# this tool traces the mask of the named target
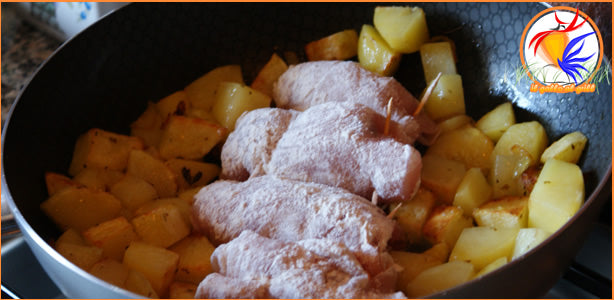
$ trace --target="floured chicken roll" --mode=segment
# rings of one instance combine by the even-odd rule
[[[315,105],[327,102],[349,102],[360,103],[373,109],[384,117],[388,101],[392,97],[392,121],[399,123],[412,138],[426,145],[430,145],[440,132],[437,126],[424,112],[415,117],[412,116],[419,104],[416,98],[409,92],[393,77],[380,76],[361,67],[359,63],[350,61],[313,61],[299,64],[292,66],[282,75],[274,86],[273,97],[277,107],[303,111]]]
[[[383,203],[409,200],[418,189],[422,164],[420,153],[409,144],[411,138],[406,135],[403,128],[394,123],[390,124],[390,131],[388,135],[384,135],[385,118],[367,106],[349,102],[336,103],[328,102],[310,108],[301,113],[292,110],[276,109],[268,109],[256,110],[243,115],[222,150],[222,178],[244,181],[249,173],[253,178],[264,173],[288,179],[319,183],[342,188],[369,199],[375,190]]]
[[[280,138],[286,130],[290,123],[300,112],[293,110],[270,108],[261,108],[249,112],[242,115],[236,122],[235,129],[228,137],[225,143],[221,156],[222,165],[225,166],[220,177],[230,179],[242,181],[247,180],[250,176],[259,176],[265,174],[263,167],[270,159],[271,154]]]
[[[320,184],[286,180],[266,175],[252,178],[244,182],[219,180],[201,189],[195,196],[193,207],[193,227],[207,236],[216,244],[226,243],[237,237],[245,230],[250,230],[269,238],[290,242],[308,239],[325,239],[345,244],[360,262],[368,273],[383,285],[394,285],[396,274],[391,256],[386,252],[388,242],[392,235],[395,223],[386,217],[381,209],[364,199],[345,190]]]
[[[220,245],[214,252],[211,258],[212,266],[215,272],[207,276],[200,284],[196,293],[196,298],[274,298],[293,299],[316,298],[324,299],[333,298],[405,298],[401,292],[393,293],[391,289],[382,289],[375,286],[352,252],[345,245],[326,239],[310,239],[294,242],[285,242],[264,237],[251,231],[244,231],[240,236],[226,244]]]

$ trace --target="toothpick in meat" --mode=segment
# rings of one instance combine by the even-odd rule
[[[442,74],[440,71],[437,76],[431,83],[427,89],[425,93],[421,99],[419,104],[417,108],[413,114],[414,117],[418,115],[429,98],[438,82]]]

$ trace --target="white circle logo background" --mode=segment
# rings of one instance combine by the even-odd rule
[[[579,74],[571,72],[575,77],[575,79],[557,66],[547,61],[537,53],[535,51],[536,41],[530,44],[531,40],[538,34],[545,31],[556,30],[559,25],[555,17],[567,24],[560,24],[566,28],[570,25],[576,14],[575,11],[557,10],[553,10],[543,15],[534,22],[528,30],[523,43],[523,52],[526,67],[531,74],[533,79],[545,85],[556,83],[561,85],[572,84],[578,85],[584,82],[595,70],[598,64],[598,59],[600,59],[600,44],[599,39],[591,23],[586,21],[579,13],[575,25],[583,24],[577,29],[567,32],[570,41],[585,34],[592,33],[582,40],[573,46],[567,55],[582,47],[580,52],[572,57],[580,58],[591,57],[587,61],[579,63],[587,70],[576,68]],[[563,30],[563,27],[557,29]]]

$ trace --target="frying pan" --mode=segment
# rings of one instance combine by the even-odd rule
[[[130,298],[139,296],[110,285],[77,268],[53,249],[49,244],[61,234],[38,207],[47,197],[43,176],[45,171],[67,173],[76,137],[93,127],[128,134],[128,125],[144,111],[148,101],[155,101],[185,86],[196,78],[215,67],[227,64],[240,64],[248,84],[273,52],[293,51],[304,59],[303,47],[308,42],[348,28],[359,30],[362,24],[372,24],[374,3],[227,3],[141,4],[129,5],[104,18],[60,47],[36,73],[21,93],[11,111],[2,135],[2,197],[7,200],[28,244],[43,267],[68,298]],[[425,11],[431,36],[446,35],[455,42],[458,59],[458,72],[462,75],[468,114],[475,119],[504,101],[513,102],[518,121],[537,120],[543,124],[551,141],[571,131],[581,130],[590,140],[580,162],[585,178],[587,200],[577,215],[542,244],[523,256],[486,276],[431,296],[461,298],[530,298],[543,296],[560,277],[579,249],[592,223],[611,194],[611,86],[605,80],[600,82],[594,94],[542,94],[529,92],[530,83],[526,78],[517,80],[515,72],[519,66],[519,42],[524,26],[545,7],[537,3],[418,3]],[[419,94],[425,85],[418,55],[404,55],[396,78],[414,94]]]

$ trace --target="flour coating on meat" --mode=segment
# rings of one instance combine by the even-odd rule
[[[230,179],[243,181],[248,179],[250,175],[255,176],[265,175],[263,167],[270,159],[271,154],[279,140],[292,120],[300,113],[298,111],[272,108],[261,108],[243,114],[236,122],[235,129],[228,137],[224,145],[221,155],[221,160],[223,168],[220,177]]]
[[[273,97],[277,107],[303,111],[315,105],[328,102],[346,102],[359,103],[370,107],[381,115],[386,117],[388,100],[392,98],[392,121],[398,124],[405,129],[406,134],[414,140],[418,139],[421,143],[428,145],[438,136],[439,130],[436,124],[423,113],[416,117],[412,116],[419,104],[416,98],[408,91],[393,77],[380,76],[361,67],[357,62],[347,61],[314,61],[291,66],[287,71],[283,73],[274,86]]]
[[[290,242],[308,239],[325,239],[345,244],[354,254],[370,275],[376,276],[391,269],[393,262],[387,251],[387,245],[394,229],[394,222],[386,217],[382,210],[365,199],[342,189],[315,183],[310,183],[280,179],[269,175],[252,178],[244,182],[219,180],[203,188],[196,194],[193,209],[193,222],[195,229],[205,234],[216,244],[226,243],[237,237],[245,230],[250,230],[269,238]]]
[[[325,239],[308,239],[295,242],[285,242],[264,237],[251,231],[244,231],[240,236],[228,243],[219,246],[214,252],[211,258],[214,273],[209,275],[199,285],[196,296],[204,298],[262,298],[262,297],[291,299],[314,298],[404,298],[403,294],[380,289],[375,286],[355,256],[344,244]]]

